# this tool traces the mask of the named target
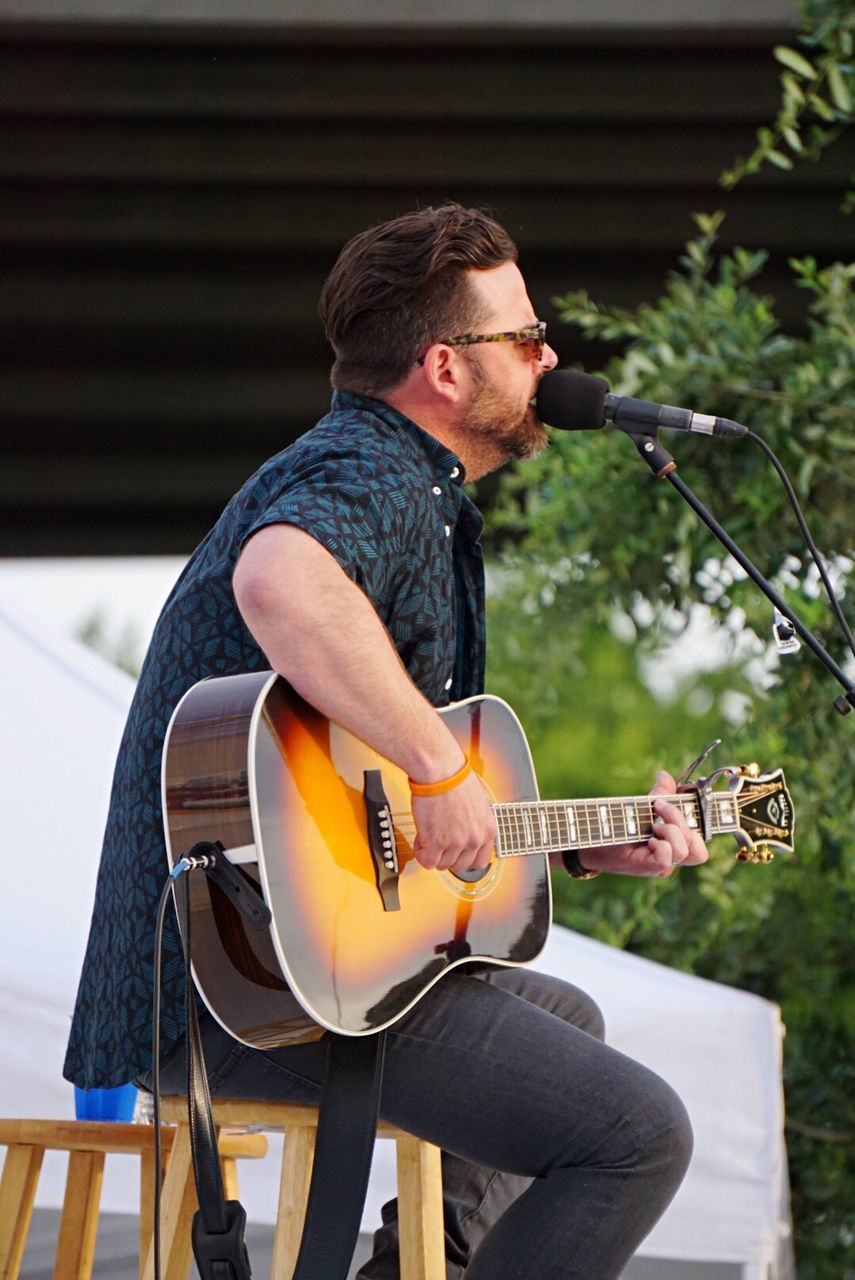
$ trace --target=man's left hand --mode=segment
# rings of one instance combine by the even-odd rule
[[[675,867],[697,865],[706,861],[710,855],[699,831],[689,827],[680,808],[659,798],[654,804],[656,816],[654,833],[645,844],[607,846],[579,850],[579,860],[586,869],[611,873],[644,876],[669,876]],[[667,771],[661,770],[649,794],[654,797],[677,794],[678,784]]]

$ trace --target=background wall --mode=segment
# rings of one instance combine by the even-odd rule
[[[811,250],[823,259],[839,256],[848,230],[827,188],[844,188],[848,157],[829,152],[821,166],[765,172],[726,196],[716,177],[774,112],[777,72],[769,51],[795,12],[790,3],[570,4],[539,0],[521,17],[517,6],[437,3],[426,18],[413,4],[313,5],[310,28],[301,5],[221,0],[163,5],[103,0],[30,3],[0,3],[0,428],[7,443],[0,478],[4,555],[188,552],[247,474],[316,419],[327,404],[328,351],[314,310],[321,283],[344,239],[367,225],[424,203],[453,199],[490,206],[519,240],[535,306],[550,321],[552,294],[582,285],[602,300],[653,300],[691,230],[690,210],[727,207],[723,243],[766,244],[773,252],[768,288],[788,297],[786,256]],[[595,364],[604,353],[563,327],[550,332],[564,362]]]

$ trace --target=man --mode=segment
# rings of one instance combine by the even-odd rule
[[[308,701],[398,765],[414,780],[415,855],[424,867],[463,871],[488,865],[495,831],[490,801],[435,708],[482,690],[484,658],[481,518],[461,487],[511,459],[535,456],[548,440],[531,404],[541,375],[557,363],[528,298],[512,240],[484,213],[450,205],[409,214],[361,234],[345,247],[325,286],[320,309],[335,354],[332,413],[247,481],[192,558],[164,608],[143,668],[117,766],[90,939],[66,1062],[66,1074],[84,1087],[150,1079],[152,940],[155,905],[166,873],[159,795],[160,754],[168,717],[184,690],[204,676],[273,667]],[[464,965],[448,974],[388,1031],[381,1115],[442,1147],[448,1277],[484,1280],[615,1277],[664,1209],[685,1172],[692,1139],[683,1107],[664,1081],[602,1044],[602,1018],[589,998],[574,988],[523,969],[467,970]],[[207,1016],[202,1029],[213,1093],[317,1101],[323,1066],[323,1041],[262,1053],[238,1044]],[[570,873],[607,871],[657,876],[706,859],[705,846],[676,808],[660,800],[658,833],[646,844],[585,851]],[[173,925],[164,985],[164,1085],[183,1088],[183,1044],[179,947]],[[395,1206],[390,1206],[362,1280],[393,1280],[398,1274]],[[654,790],[673,793],[676,783],[663,772]]]

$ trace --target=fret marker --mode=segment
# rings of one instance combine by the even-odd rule
[[[611,834],[611,830],[609,820],[609,813],[608,806],[603,804],[599,806],[600,819],[603,836],[608,838]]]
[[[577,831],[574,811],[571,805],[564,806],[569,828],[569,836],[571,841],[575,841],[577,838]]]
[[[637,831],[637,826],[632,806],[626,805],[624,810],[627,832],[628,835],[634,835]]]
[[[542,842],[545,846],[549,844],[549,832],[546,818],[543,812],[539,811],[539,819],[541,830]]]
[[[691,828],[695,828],[699,825],[697,819],[692,813],[686,814],[686,819],[687,825]]]
[[[529,847],[532,847],[533,843],[533,834],[530,819],[527,812],[523,810],[523,817],[526,842]]]
[[[732,814],[731,805],[727,802],[720,802],[720,814],[723,821],[728,822],[732,821]]]

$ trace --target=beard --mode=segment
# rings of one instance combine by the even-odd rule
[[[475,384],[471,402],[462,424],[472,445],[477,445],[479,460],[484,466],[483,475],[512,459],[530,459],[540,454],[548,444],[548,435],[532,403],[520,404],[519,398],[501,390],[489,382],[476,353],[468,352]]]

